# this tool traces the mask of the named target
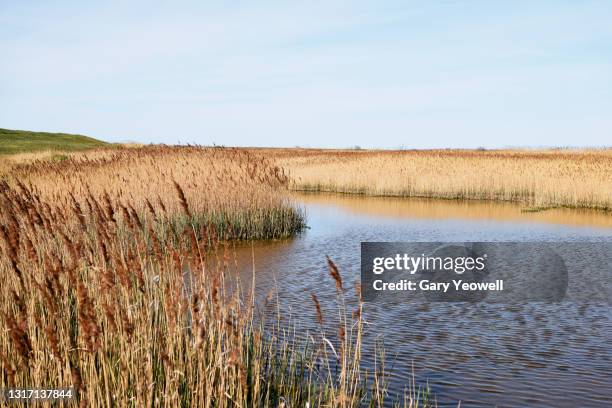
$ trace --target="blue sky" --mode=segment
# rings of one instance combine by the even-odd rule
[[[541,146],[591,146],[612,145],[612,2],[600,1],[479,1],[211,2],[66,2],[0,0],[0,128],[81,133],[111,141],[217,144],[251,146],[372,147],[393,148]]]

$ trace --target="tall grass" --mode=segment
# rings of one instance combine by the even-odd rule
[[[69,404],[82,406],[315,407],[380,406],[386,402],[384,366],[368,374],[361,369],[362,301],[355,311],[346,311],[344,296],[352,296],[343,286],[340,269],[328,258],[331,278],[336,283],[339,315],[336,330],[330,331],[322,324],[325,317],[313,302],[313,310],[322,322],[320,331],[299,337],[281,318],[282,311],[272,314],[258,312],[253,289],[245,294],[232,271],[226,239],[283,237],[300,230],[304,220],[282,193],[288,180],[282,171],[254,154],[231,150],[153,147],[116,151],[100,151],[58,162],[35,162],[13,169],[8,179],[0,182],[0,322],[0,387],[74,387],[77,397]],[[402,403],[412,407],[430,404],[410,393]]]
[[[292,179],[291,188],[298,190],[340,192],[384,196],[404,196],[452,199],[475,199],[513,201],[537,208],[558,207],[612,209],[612,149],[572,150],[505,150],[483,151],[455,150],[401,151],[349,151],[290,149],[268,150],[269,155],[275,157],[278,164],[287,169]]]
[[[62,161],[41,160],[15,165],[10,172],[9,184],[15,185],[15,179],[31,187],[40,197],[42,202],[63,206],[58,212],[78,205],[80,213],[86,218],[98,212],[103,217],[109,218],[108,203],[117,203],[119,213],[137,213],[140,222],[154,221],[162,214],[176,227],[182,227],[188,223],[193,224],[197,235],[203,225],[210,225],[222,239],[265,239],[289,237],[304,227],[303,216],[286,194],[288,179],[282,169],[269,163],[264,157],[244,150],[213,148],[152,146],[123,149],[105,149],[68,156]],[[190,208],[184,208],[188,200]]]

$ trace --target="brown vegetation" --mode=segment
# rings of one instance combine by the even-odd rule
[[[303,218],[284,193],[288,181],[284,172],[253,152],[221,149],[151,147],[80,154],[61,161],[40,161],[16,165],[0,184],[0,323],[0,387],[74,387],[77,396],[71,406],[195,406],[218,407],[276,406],[347,407],[382,404],[385,398],[383,370],[375,370],[373,388],[367,390],[360,366],[362,322],[361,301],[352,318],[344,309],[344,294],[339,268],[328,258],[329,271],[337,285],[340,322],[332,335],[324,329],[302,340],[280,323],[280,315],[258,315],[253,292],[243,294],[230,266],[226,239],[278,238],[291,235],[303,226]],[[417,406],[419,400],[408,396],[406,405]],[[323,323],[321,308],[313,311]]]
[[[276,162],[288,171],[292,179],[291,188],[297,190],[351,193],[381,196],[427,197],[449,199],[471,199],[513,201],[540,208],[557,207],[588,208],[612,210],[612,150],[502,150],[484,151],[462,150],[384,151],[352,151],[301,149],[271,149],[266,152],[276,158]]]
[[[65,209],[78,204],[81,210],[79,214],[88,218],[100,210],[104,218],[116,218],[108,210],[109,203],[116,203],[118,213],[137,215],[135,222],[154,221],[163,214],[178,227],[189,220],[198,227],[210,224],[223,238],[242,239],[280,238],[290,236],[303,227],[303,217],[285,193],[288,180],[282,169],[271,164],[263,156],[243,150],[213,148],[156,146],[124,149],[103,149],[71,155],[60,161],[41,160],[13,165],[7,181],[9,185],[15,185],[16,180],[32,189],[45,204],[57,206],[57,211],[65,215]],[[191,211],[185,207],[187,200],[191,203]]]

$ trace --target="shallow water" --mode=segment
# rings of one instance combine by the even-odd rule
[[[455,406],[461,401],[461,407],[611,407],[612,400],[612,308],[608,302],[579,302],[508,304],[425,303],[419,302],[396,305],[375,302],[365,304],[364,366],[372,368],[375,344],[382,340],[385,345],[390,394],[401,394],[415,373],[417,384],[429,383],[440,407]],[[329,195],[300,195],[295,197],[306,209],[309,229],[298,237],[289,241],[260,243],[238,249],[236,255],[237,264],[249,280],[254,262],[257,291],[261,298],[273,288],[277,290],[279,302],[305,330],[318,330],[310,293],[316,293],[322,304],[324,316],[337,315],[335,286],[328,273],[325,255],[329,255],[339,267],[347,289],[359,280],[361,241],[515,241],[612,242],[612,215],[599,212],[571,210],[552,210],[536,213],[524,213],[517,205],[486,202],[470,202]],[[609,280],[611,271],[604,271],[604,277]]]

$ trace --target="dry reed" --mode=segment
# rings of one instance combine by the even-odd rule
[[[320,333],[299,341],[288,326],[265,324],[268,318],[280,322],[280,316],[256,315],[255,294],[243,294],[230,269],[224,239],[280,238],[298,232],[304,223],[301,214],[286,197],[287,175],[260,156],[248,152],[218,149],[150,147],[78,154],[60,162],[37,161],[13,167],[7,179],[0,181],[0,264],[0,320],[5,328],[0,334],[0,387],[73,387],[77,395],[69,406],[163,406],[242,407],[311,406],[348,407],[381,405],[385,401],[384,372],[375,369],[373,389],[366,388],[367,375],[361,371],[362,304],[360,300],[354,321],[345,310],[340,271],[330,258],[327,263],[337,287],[341,318],[332,335],[321,325]],[[406,406],[416,407],[420,402],[410,398]],[[316,309],[322,324],[323,319],[319,304]]]
[[[390,151],[346,151],[303,149],[270,149],[265,152],[289,172],[292,179],[291,188],[298,190],[335,192],[385,196],[428,197],[450,199],[472,199],[514,201],[536,208],[562,207],[612,210],[612,149],[572,150],[504,150],[482,151],[460,150]]]

